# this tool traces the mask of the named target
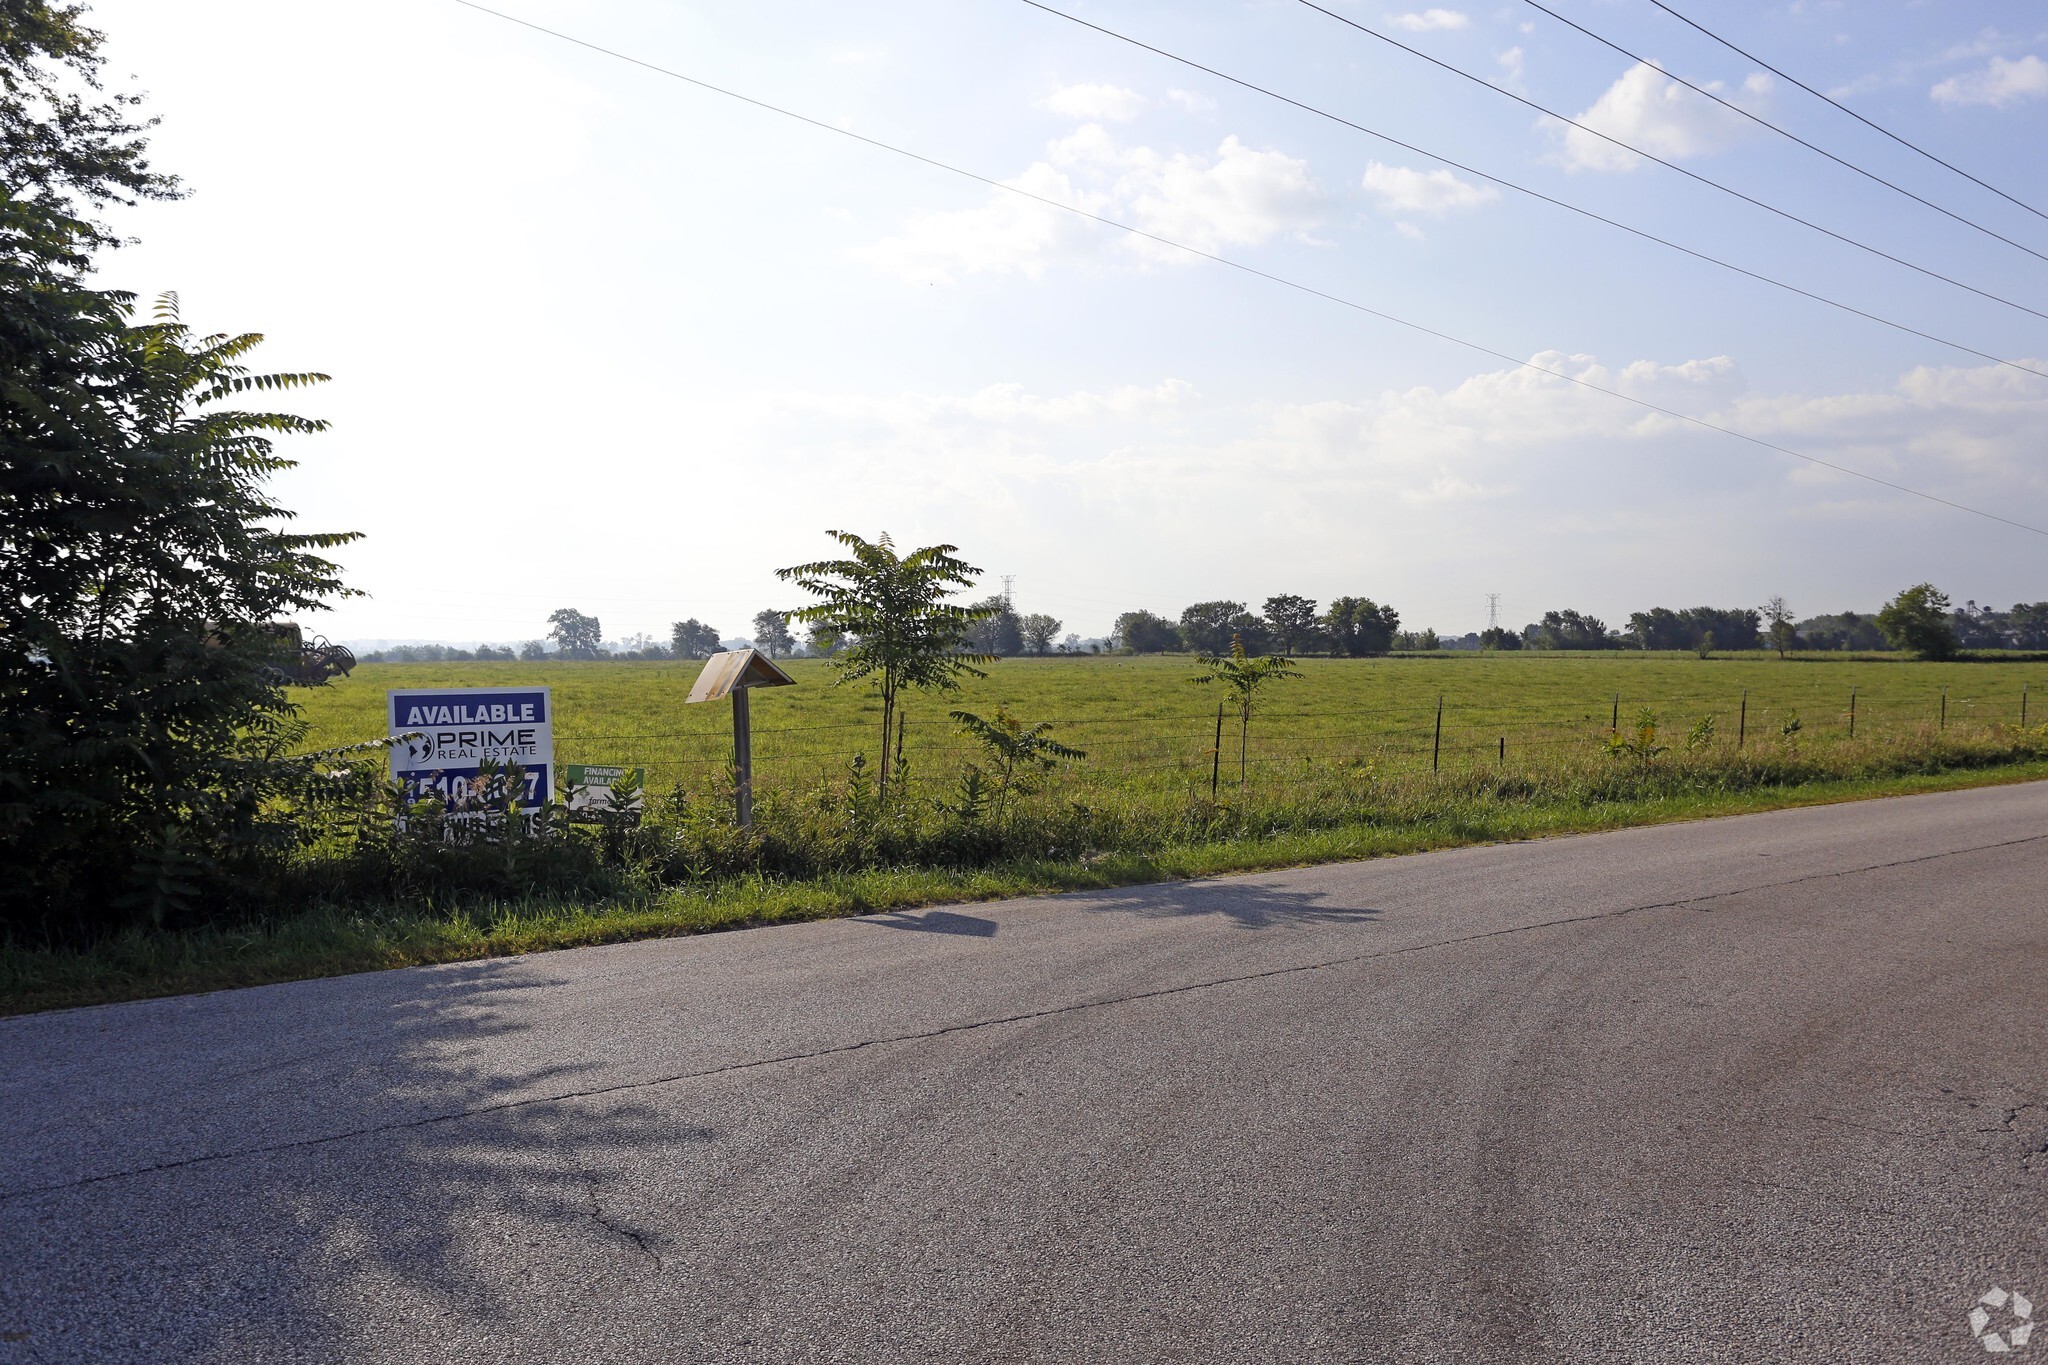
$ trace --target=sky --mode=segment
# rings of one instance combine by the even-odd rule
[[[265,334],[262,367],[332,375],[292,404],[333,429],[291,441],[277,492],[304,528],[364,533],[341,557],[358,596],[307,623],[337,640],[525,641],[564,605],[598,616],[616,641],[692,616],[743,637],[756,611],[802,604],[774,569],[831,554],[828,528],[958,547],[994,588],[1093,637],[1124,611],[1288,593],[1391,601],[1410,627],[1481,629],[1492,593],[1511,626],[1567,606],[1618,623],[1650,605],[1753,605],[1783,593],[1799,615],[1869,608],[1916,581],[2001,607],[2048,597],[2048,539],[1601,394],[1592,385],[2010,520],[2048,528],[2048,381],[1999,360],[2046,371],[2047,219],[1919,156],[1640,0],[1544,0],[1550,9],[1654,64],[1623,57],[1526,2],[1424,6],[1321,0],[1326,9],[1747,196],[2008,301],[1939,282],[1638,157],[1291,0],[1072,0],[1054,7],[1412,145],[1408,150],[1014,0],[495,0],[506,13],[818,121],[819,128],[445,0],[289,6],[270,0],[95,0],[113,86],[147,93],[157,164],[184,177],[190,197],[126,211],[102,281],[149,297],[173,289],[198,328]],[[1733,43],[2023,202],[2048,211],[2048,16],[2033,2],[1673,3]],[[1481,171],[1944,340],[1926,340],[1739,275],[1481,178]],[[1943,217],[1671,82],[1671,72],[2028,249]],[[1141,237],[986,184],[996,181],[1151,234]],[[971,172],[982,182],[841,135],[836,128]]]

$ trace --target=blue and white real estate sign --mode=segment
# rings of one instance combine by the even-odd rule
[[[548,687],[501,687],[493,688],[388,690],[389,736],[415,736],[400,740],[389,749],[393,780],[402,786],[408,802],[438,797],[451,811],[493,798],[476,784],[483,763],[518,764],[525,772],[524,810],[537,810],[547,802],[553,790],[552,705]]]

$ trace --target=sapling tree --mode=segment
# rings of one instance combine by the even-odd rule
[[[999,705],[990,719],[961,709],[949,713],[962,735],[973,739],[982,746],[994,782],[993,815],[999,820],[1010,796],[1031,791],[1037,777],[1052,771],[1061,761],[1077,761],[1086,758],[1086,752],[1051,739],[1052,723],[1040,722],[1028,725]],[[979,792],[982,780],[971,775],[982,770],[970,764],[970,792]]]
[[[1240,637],[1233,635],[1228,655],[1204,655],[1200,661],[1207,671],[1192,677],[1197,685],[1218,684],[1225,690],[1229,702],[1236,709],[1240,723],[1240,787],[1245,784],[1248,761],[1248,729],[1260,694],[1270,683],[1302,675],[1292,667],[1293,660],[1282,656],[1253,656],[1248,654]]]
[[[1777,650],[1781,658],[1787,657],[1797,640],[1797,631],[1793,614],[1783,595],[1772,595],[1760,610],[1767,624],[1767,636],[1772,647]]]
[[[814,623],[813,641],[828,627],[841,645],[833,656],[841,684],[866,680],[883,705],[878,797],[886,801],[892,741],[896,733],[900,695],[906,689],[954,691],[961,675],[986,676],[978,665],[994,661],[988,654],[963,652],[962,646],[975,625],[998,614],[988,605],[965,607],[946,601],[951,595],[972,586],[980,571],[957,557],[955,545],[939,544],[900,554],[886,533],[872,543],[853,533],[835,530],[827,533],[850,553],[845,558],[810,562],[777,570],[777,575],[820,600],[788,614],[790,620]]]

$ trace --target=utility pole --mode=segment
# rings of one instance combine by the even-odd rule
[[[1499,593],[1488,593],[1489,600],[1487,629],[1490,631],[1499,629]]]
[[[1013,609],[1013,595],[1014,575],[1002,575],[1003,589],[1002,595],[1005,607]]]

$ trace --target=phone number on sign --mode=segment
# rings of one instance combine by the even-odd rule
[[[436,798],[452,810],[497,803],[504,799],[504,774],[493,774],[487,779],[480,777],[477,770],[411,770],[400,774],[407,803]],[[524,789],[522,806],[538,807],[548,794],[547,768],[527,769],[523,775]]]

